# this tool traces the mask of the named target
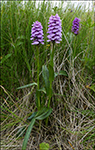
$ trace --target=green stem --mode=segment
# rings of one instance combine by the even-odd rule
[[[54,54],[54,43],[53,43],[50,55],[50,64],[53,68],[54,64],[53,62]],[[52,91],[50,91],[48,104],[48,109],[50,107],[50,103],[52,95]],[[52,90],[52,81],[50,81],[50,90]]]
[[[74,50],[73,55],[74,59],[76,55],[76,45],[75,47],[76,41],[76,36],[74,36],[73,48]]]
[[[40,110],[40,99],[39,86],[39,72],[40,68],[39,61],[39,47],[37,45],[37,55],[36,60],[37,58],[36,62],[37,60],[37,89],[38,91],[37,96],[38,106],[38,110]],[[39,121],[39,132],[41,128],[41,123],[43,122]]]
[[[39,90],[39,47],[37,45],[37,90]],[[38,103],[38,109],[40,109],[40,98],[39,91],[37,95]]]
[[[53,42],[52,48],[50,52],[50,64],[53,68],[54,65],[53,63],[54,53],[54,44]]]
[[[54,54],[54,43],[53,43],[50,53],[50,64],[53,68],[54,64],[53,62]],[[48,109],[50,107],[50,103],[52,95],[52,80],[50,80],[50,86],[49,90],[50,89],[49,96],[48,105]],[[48,125],[48,121],[49,117],[47,117],[46,120],[46,127]]]

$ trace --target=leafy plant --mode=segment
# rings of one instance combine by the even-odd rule
[[[42,144],[41,142],[39,146],[40,150],[49,150],[49,144],[44,142]]]
[[[30,120],[31,118],[31,122],[26,132],[26,135],[25,135],[22,147],[22,150],[26,150],[27,143],[32,129],[34,124],[36,120],[42,120],[46,118],[51,114],[52,110],[53,109],[49,108],[43,107],[45,108],[40,108],[42,109],[37,112],[32,114],[28,119]]]

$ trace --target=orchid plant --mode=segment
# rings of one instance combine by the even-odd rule
[[[36,98],[37,110],[38,108],[37,112],[35,112],[27,119],[30,120],[31,120],[31,122],[26,132],[26,134],[23,143],[22,150],[26,150],[27,143],[32,129],[34,124],[36,120],[42,120],[46,118],[46,125],[48,125],[48,118],[52,111],[52,108],[50,108],[50,104],[52,96],[53,91],[52,90],[52,83],[54,79],[55,75],[54,70],[54,64],[53,62],[55,49],[55,45],[56,43],[60,43],[61,40],[62,42],[62,30],[60,17],[59,17],[57,13],[54,17],[53,15],[49,18],[48,27],[48,34],[47,38],[48,38],[47,42],[50,42],[51,46],[50,55],[50,61],[48,65],[43,65],[42,68],[42,75],[44,82],[45,85],[44,90],[41,88],[40,89],[39,78],[39,46],[40,44],[44,44],[43,35],[43,28],[40,22],[37,21],[33,23],[31,31],[31,36],[30,40],[32,40],[32,45],[36,45],[36,51],[35,56],[36,54],[37,73],[37,83],[35,82],[28,85],[17,88],[19,89],[35,85],[37,86],[36,93]],[[44,102],[44,106],[42,105],[41,100],[41,92],[42,92],[46,93],[48,102],[46,107],[45,104]]]
[[[79,25],[80,19],[76,17],[73,21],[72,31],[76,36],[79,32]]]

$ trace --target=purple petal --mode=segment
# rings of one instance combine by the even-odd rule
[[[30,40],[33,40],[35,38],[30,38]]]
[[[34,41],[32,44],[32,45],[36,45],[40,43],[38,41]]]
[[[59,44],[61,42],[58,41],[54,41]]]
[[[47,42],[50,42],[52,40],[47,40]]]
[[[59,29],[54,29],[53,32],[57,32],[58,30]]]

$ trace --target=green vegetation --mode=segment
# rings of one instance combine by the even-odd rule
[[[36,7],[36,1],[28,1],[23,4],[21,1],[8,1],[6,2],[1,2],[1,44],[0,48],[1,52],[0,60],[1,68],[1,130],[2,139],[1,144],[2,149],[12,150],[16,148],[21,150],[24,137],[29,124],[35,124],[31,133],[31,126],[29,130],[30,137],[27,145],[27,149],[42,149],[43,144],[40,143],[45,143],[46,147],[54,150],[59,149],[71,149],[80,150],[78,149],[87,150],[94,150],[95,146],[94,144],[95,142],[95,50],[94,45],[95,41],[94,32],[95,27],[94,18],[94,7],[92,11],[81,6],[76,8],[69,2],[65,9],[62,1],[58,7],[54,7],[52,3],[43,1],[42,3],[38,2],[38,7]],[[46,96],[46,92],[43,87],[42,72],[42,66],[49,65],[50,55],[50,51],[51,47],[47,40],[47,33],[49,17],[58,13],[62,21],[62,41],[58,44],[55,45],[54,64],[55,77],[53,83],[53,92],[51,100],[49,105],[50,105],[52,109],[52,113],[49,118],[47,127],[45,121],[40,122],[43,125],[39,128],[39,120],[39,115],[37,120],[30,121],[36,115],[37,107],[35,102],[36,100],[37,66],[36,59],[36,46],[32,46],[30,41],[31,31],[32,24],[37,20],[41,23],[43,27],[44,37],[44,45],[40,45],[39,50],[39,76],[41,96],[41,105],[48,105],[48,100]],[[81,20],[79,33],[76,37],[71,30],[72,26],[72,22],[76,16]]]

